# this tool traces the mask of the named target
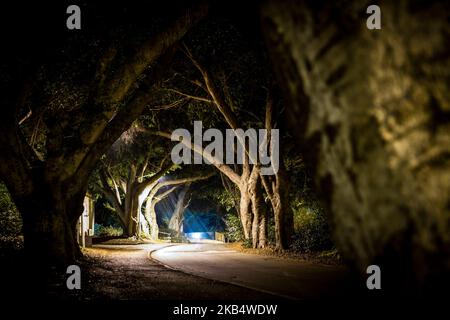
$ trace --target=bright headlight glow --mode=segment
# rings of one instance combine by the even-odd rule
[[[187,234],[188,238],[197,239],[202,239],[207,238],[207,234],[204,232],[192,232]]]

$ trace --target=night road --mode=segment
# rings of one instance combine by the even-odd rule
[[[222,244],[197,243],[193,244],[183,244],[165,247],[152,252],[151,257],[168,267],[206,278],[234,284],[290,299],[312,299],[322,297],[330,297],[346,290],[347,280],[347,271],[344,267],[315,264],[304,261],[277,258],[243,253],[231,250]]]
[[[97,296],[128,299],[132,297],[143,299],[148,296],[153,298],[170,296],[174,298],[193,297],[198,296],[211,298],[218,294],[223,298],[223,292],[233,293],[230,297],[247,297],[266,298],[280,298],[304,300],[338,296],[349,289],[348,271],[343,267],[316,264],[300,260],[285,259],[237,252],[222,244],[202,243],[189,244],[95,245],[87,254],[95,260],[90,273],[98,279],[93,289]]]
[[[195,276],[172,270],[149,258],[149,253],[159,248],[166,246],[166,244],[143,244],[141,245],[97,245],[86,250],[86,255],[90,263],[84,267],[89,269],[85,278],[82,293],[84,299],[90,300],[94,299],[141,300],[204,300],[218,299],[237,300],[272,300],[278,297],[237,286]]]
[[[231,299],[285,299],[306,300],[338,296],[348,289],[348,273],[345,267],[316,264],[299,260],[284,259],[238,252],[230,249],[222,244],[197,243],[193,244],[156,244],[122,245],[99,244],[85,251],[92,262],[88,275],[96,281],[89,281],[88,296],[118,299],[185,299]]]

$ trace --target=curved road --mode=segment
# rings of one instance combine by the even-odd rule
[[[274,296],[237,286],[191,275],[169,269],[149,258],[149,253],[162,248],[170,244],[109,244],[105,243],[95,245],[91,248],[85,249],[86,260],[83,266],[85,276],[82,277],[82,291],[74,293],[81,299],[88,300],[106,299],[131,300],[219,300],[262,300],[273,299]],[[56,291],[55,296],[59,297],[61,293]],[[67,289],[62,291],[66,293]]]
[[[315,264],[304,261],[277,258],[250,254],[246,254],[231,250],[222,244],[200,243],[186,244],[173,245],[157,249],[151,252],[151,258],[170,268],[206,278],[225,282],[291,299],[310,299],[340,296],[350,290],[349,283],[349,274],[346,268],[339,266],[332,266]]]

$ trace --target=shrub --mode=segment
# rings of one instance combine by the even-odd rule
[[[310,253],[308,252],[314,252],[333,249],[333,244],[330,229],[323,212],[323,210],[303,206],[294,211],[294,232],[293,241],[291,247],[294,251]]]
[[[3,183],[0,183],[0,229],[1,235],[6,236],[10,236],[14,237],[21,234],[22,226],[22,220],[20,215],[12,200],[8,191],[6,187]]]
[[[188,238],[187,238],[183,235],[175,235],[170,237],[171,241],[170,239],[171,243],[188,243],[190,242]]]
[[[243,239],[242,246],[243,248],[248,249],[253,248],[252,239],[245,239],[244,241]]]
[[[226,230],[225,235],[228,240],[228,241],[233,242],[243,241],[244,240],[244,236],[240,218],[233,214],[227,214],[225,218]]]
[[[111,226],[104,226],[99,224],[95,224],[94,229],[94,231],[95,235],[103,237],[109,237],[120,236],[124,233],[123,232],[122,228],[119,228]]]
[[[267,236],[266,236],[268,244],[271,245],[275,245],[276,241],[276,234],[275,223],[274,219],[273,214],[269,213],[268,217],[267,218]]]

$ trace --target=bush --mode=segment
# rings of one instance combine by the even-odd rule
[[[253,248],[252,239],[246,239],[244,240],[243,240],[242,244],[242,248],[248,249]]]
[[[119,228],[111,226],[104,226],[99,224],[95,224],[94,229],[95,236],[96,235],[102,237],[109,237],[120,236],[124,233],[123,232],[122,228]]]
[[[294,251],[308,253],[333,249],[333,242],[332,242],[330,229],[323,212],[323,210],[317,209],[313,209],[303,206],[294,211],[294,232],[293,241],[291,247]]]
[[[173,237],[172,235],[170,239],[171,243],[190,243],[189,239],[182,235],[174,235]]]
[[[225,218],[226,230],[225,235],[229,242],[237,242],[242,241],[244,240],[244,236],[240,218],[233,214],[227,214]]]
[[[20,215],[12,200],[8,191],[6,187],[3,183],[0,183],[0,231],[2,236],[8,236],[13,237],[17,236],[21,234],[22,226],[22,220]]]
[[[275,245],[276,241],[276,234],[275,223],[274,218],[272,213],[269,213],[269,214],[267,218],[267,237],[266,235],[267,241],[270,246]]]

